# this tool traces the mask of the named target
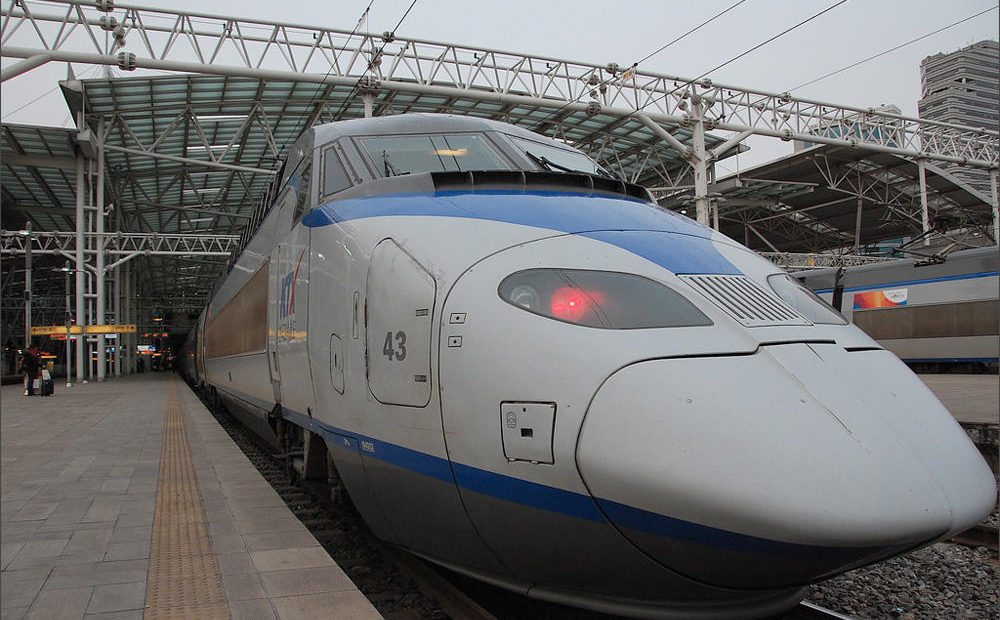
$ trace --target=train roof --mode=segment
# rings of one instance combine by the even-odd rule
[[[539,141],[553,142],[566,149],[567,145],[511,124],[487,119],[448,114],[420,113],[409,113],[397,115],[345,120],[314,126],[317,143],[324,143],[344,137],[379,135],[463,132],[499,132]]]

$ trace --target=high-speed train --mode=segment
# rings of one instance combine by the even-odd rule
[[[912,367],[922,368],[963,367],[996,371],[1000,355],[1000,306],[997,299],[1000,292],[1000,251],[994,246],[956,251],[939,258],[910,258],[846,268],[829,268],[798,272],[794,276],[840,311],[847,318]]]
[[[915,375],[894,356],[769,262],[719,233],[655,206],[645,189],[620,181],[576,149],[505,123],[443,115],[410,114],[316,125],[295,142],[274,189],[274,204],[213,296],[188,342],[184,363],[191,378],[250,424],[277,437],[301,475],[341,483],[375,535],[446,567],[533,597],[641,618],[749,618],[773,615],[797,604],[807,584],[940,540],[982,520],[997,500],[993,476],[960,427]]]

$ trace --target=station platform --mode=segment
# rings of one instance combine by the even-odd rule
[[[0,620],[184,618],[287,619],[330,617],[346,620],[382,618],[265,481],[182,380],[172,373],[151,373],[99,383],[79,384],[67,389],[60,380],[52,397],[24,397],[21,385],[2,386],[0,394]],[[1000,383],[996,375],[922,375],[925,382],[960,421],[997,423]]]
[[[959,422],[983,424],[1000,424],[1000,378],[995,374],[921,374],[920,377]]]
[[[184,618],[283,619],[334,617],[343,620],[382,618],[293,514],[183,382],[171,373],[151,373],[123,379],[67,387],[58,380],[52,397],[25,397],[19,384],[0,387],[0,566],[0,617],[5,620]]]

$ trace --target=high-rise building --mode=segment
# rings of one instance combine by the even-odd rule
[[[950,123],[996,131],[1000,128],[1000,48],[997,41],[985,40],[948,54],[941,53],[925,58],[920,65],[922,97],[918,103],[919,116],[924,119]],[[953,165],[945,166],[946,170],[985,194],[988,198],[991,194],[989,173],[981,169]]]

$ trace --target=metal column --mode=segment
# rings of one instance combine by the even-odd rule
[[[996,168],[990,169],[993,221],[993,231],[995,243],[1000,246],[1000,200],[998,186],[998,172]]]
[[[926,165],[923,159],[917,159],[921,203],[922,223],[922,231],[925,235],[930,231],[929,211],[926,181]],[[923,243],[926,246],[930,245],[930,240],[928,236],[925,236]]]
[[[691,100],[692,119],[694,123],[692,138],[692,156],[689,161],[693,167],[694,177],[696,213],[697,221],[702,224],[708,226],[710,217],[710,204],[708,194],[708,169],[706,157],[704,111],[703,98],[699,95],[692,95]]]
[[[105,325],[106,298],[105,265],[105,246],[106,242],[104,237],[105,227],[104,198],[104,122],[102,118],[99,125],[97,140],[95,218],[96,237],[95,241],[96,257],[95,271],[96,279],[96,314],[95,321],[97,325]],[[98,381],[104,381],[106,377],[106,337],[103,332],[97,335],[97,364],[96,375]]]
[[[76,315],[77,325],[86,326],[85,285],[84,240],[85,214],[84,208],[86,187],[85,166],[84,156],[77,152],[76,161],[77,165],[76,178],[76,211],[75,215],[76,225],[75,271],[76,289]],[[80,334],[76,349],[76,370],[78,383],[86,382],[85,351],[87,347],[85,334]],[[83,121],[81,116],[78,120],[78,127],[82,125]]]
[[[27,220],[25,228],[26,232],[25,255],[25,270],[24,301],[25,349],[30,348],[32,337],[32,322],[31,318],[32,306],[32,242],[31,235],[32,231],[31,222]]]

